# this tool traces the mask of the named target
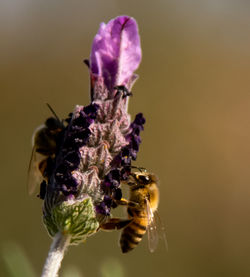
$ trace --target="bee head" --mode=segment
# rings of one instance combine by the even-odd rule
[[[147,185],[152,183],[153,182],[152,175],[150,173],[144,172],[134,172],[136,173],[131,173],[131,175],[135,182],[140,185]]]
[[[134,166],[130,166],[130,168],[134,168],[138,170],[140,170],[135,172],[130,172],[130,176],[128,184],[132,185],[136,183],[139,185],[149,185],[153,183],[158,183],[158,179],[156,175],[152,173],[147,172],[146,168]]]
[[[55,130],[59,128],[62,128],[62,124],[57,118],[53,117],[49,117],[46,121],[45,123],[46,127],[50,130]]]

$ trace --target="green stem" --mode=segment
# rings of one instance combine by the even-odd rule
[[[54,277],[58,276],[58,274],[65,251],[67,248],[70,242],[71,237],[68,235],[64,235],[59,232],[54,236],[53,242],[52,244],[45,263],[41,277]]]

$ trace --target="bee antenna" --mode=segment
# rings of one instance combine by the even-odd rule
[[[130,166],[130,168],[134,168],[139,170],[140,172],[145,171],[146,171],[146,168],[134,166]]]
[[[46,103],[46,105],[47,105],[49,109],[58,121],[60,121],[59,117],[57,115],[53,109],[50,105],[51,104]]]

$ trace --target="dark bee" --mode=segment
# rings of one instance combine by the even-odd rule
[[[45,186],[43,181],[48,182],[48,179],[51,174],[51,171],[53,167],[53,163],[60,144],[61,139],[65,129],[63,122],[55,115],[55,117],[51,117],[47,119],[45,123],[37,128],[34,133],[32,139],[32,152],[28,170],[28,190],[29,194],[34,194],[36,187],[42,183],[40,197],[42,198],[45,193]]]

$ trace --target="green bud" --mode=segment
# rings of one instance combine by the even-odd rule
[[[99,224],[96,218],[95,210],[92,201],[90,197],[79,200],[72,200],[64,201],[58,204],[54,205],[51,209],[49,213],[45,213],[43,220],[46,227],[50,235],[50,236],[54,237],[56,233],[60,232],[65,235],[70,235],[71,239],[70,244],[77,244],[86,240],[86,238],[96,232],[99,226]]]

